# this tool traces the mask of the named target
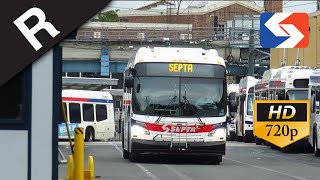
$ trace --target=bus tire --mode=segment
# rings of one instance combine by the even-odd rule
[[[91,127],[87,127],[85,133],[85,141],[87,142],[94,141],[95,137],[94,136],[94,129]]]
[[[134,152],[130,152],[129,155],[129,157],[128,157],[131,162],[138,162],[138,154]]]
[[[244,143],[245,142],[246,143],[250,143],[250,136],[246,134],[243,136]]]
[[[123,158],[126,159],[130,158],[129,157],[129,152],[127,150],[123,149],[123,153],[121,154],[123,154]]]
[[[255,141],[256,145],[262,145],[263,144],[263,140],[257,137],[255,137]]]
[[[275,150],[279,148],[275,145],[271,143],[270,144],[271,149],[274,149]],[[284,148],[283,147],[283,149],[284,149]]]
[[[210,164],[215,165],[219,165],[222,161],[222,155],[218,155],[220,156],[212,156],[211,159]]]
[[[320,149],[318,148],[317,139],[317,133],[314,129],[314,135],[313,142],[314,140],[313,145],[314,149],[314,153],[316,157],[320,157]]]
[[[242,142],[243,138],[243,137],[236,135],[236,141],[238,142]]]
[[[236,140],[236,136],[235,132],[231,132],[230,135],[230,141],[235,141]]]

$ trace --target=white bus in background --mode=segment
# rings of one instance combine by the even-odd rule
[[[320,85],[320,69],[316,69],[311,75],[309,81],[308,99],[310,99],[310,105],[311,111],[310,109],[311,114],[310,119],[310,130],[309,143],[313,146],[314,152],[316,157],[320,157],[320,113]]]
[[[253,102],[254,98],[254,87],[255,85],[259,80],[251,76],[247,76],[247,77],[242,78],[239,83],[239,91],[238,106],[235,121],[236,137],[237,141],[242,141],[242,140],[247,143],[248,142],[253,141],[254,137],[253,136],[253,112],[254,106]]]
[[[255,85],[254,92],[256,101],[257,100],[268,100],[269,96],[269,92],[270,84],[271,79],[274,77],[278,70],[279,69],[269,69],[264,72],[261,81],[257,82]],[[259,138],[254,135],[255,141],[255,142],[257,145],[261,145],[266,142],[263,140]]]
[[[64,107],[66,111],[70,133],[72,138],[74,138],[74,128],[79,127],[84,128],[84,137],[86,141],[101,140],[106,140],[114,138],[115,132],[114,106],[113,101],[113,97],[109,92],[99,91],[75,90],[63,90],[62,95],[62,99]],[[59,125],[59,139],[67,139],[68,137],[66,126],[62,119]]]
[[[206,50],[199,48],[184,48],[162,47],[156,47],[154,48],[140,48],[137,52],[135,59],[129,62],[124,74],[125,83],[124,85],[125,89],[123,98],[127,108],[124,108],[123,127],[123,157],[132,161],[137,161],[141,154],[151,153],[176,154],[190,154],[208,156],[207,160],[209,160],[214,164],[219,164],[222,160],[222,156],[225,155],[226,141],[226,104],[227,98],[226,71],[224,59],[219,56],[216,50]]]
[[[234,141],[236,138],[235,129],[235,125],[234,120],[237,109],[235,108],[237,107],[236,105],[239,94],[239,84],[228,84],[227,87],[227,95],[228,99],[227,106],[227,117],[229,120],[227,124],[227,140],[229,140]]]
[[[269,83],[269,100],[308,100],[309,79],[311,74],[314,70],[310,67],[306,66],[285,66],[279,68],[277,72],[274,76]],[[298,150],[298,148],[305,149],[309,149],[312,145],[308,142],[308,138],[305,138],[292,144],[286,147],[281,149],[284,152],[288,152]],[[270,144],[272,148],[279,148],[274,145]]]

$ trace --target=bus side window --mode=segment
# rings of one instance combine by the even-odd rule
[[[83,120],[89,122],[93,122],[94,120],[94,111],[93,104],[84,104],[82,105],[83,113]]]
[[[80,104],[76,103],[69,103],[69,107],[70,119],[70,123],[81,123],[81,117]]]
[[[131,107],[131,105],[128,105],[127,116],[128,117],[130,117]]]
[[[316,112],[319,111],[319,107],[320,95],[320,87],[318,87],[320,86],[316,87],[316,91],[315,94],[316,92],[315,97],[315,108]]]
[[[106,105],[97,104],[96,107],[96,118],[97,122],[104,120],[108,119],[107,118],[107,109]]]

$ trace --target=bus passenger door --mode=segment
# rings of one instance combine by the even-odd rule
[[[108,109],[106,104],[96,104],[96,134],[99,135],[99,139],[101,139],[105,140],[110,139],[114,137],[114,128],[115,130],[114,124],[114,118],[112,118],[112,115],[115,113],[108,113]],[[112,120],[113,122],[111,122]],[[97,138],[98,140],[98,137]]]
[[[239,116],[240,124],[240,130],[239,128],[240,135],[243,135],[244,123],[244,109],[245,111],[244,106],[245,101],[243,100],[245,100],[245,96],[241,96],[240,103],[240,118]]]

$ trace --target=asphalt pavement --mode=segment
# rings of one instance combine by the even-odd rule
[[[226,155],[220,165],[212,165],[206,162],[206,159],[187,156],[145,156],[143,162],[139,163],[133,163],[128,160],[122,158],[122,150],[120,142],[91,142],[85,144],[85,163],[89,154],[95,157],[95,168],[96,180],[213,180],[217,179],[226,180],[320,180],[320,158],[316,158],[312,153],[284,153],[263,145],[259,146],[252,143],[232,142],[228,141]],[[67,142],[61,142],[59,146],[66,158],[71,152]],[[65,178],[67,166],[64,163],[59,166],[59,178]]]

